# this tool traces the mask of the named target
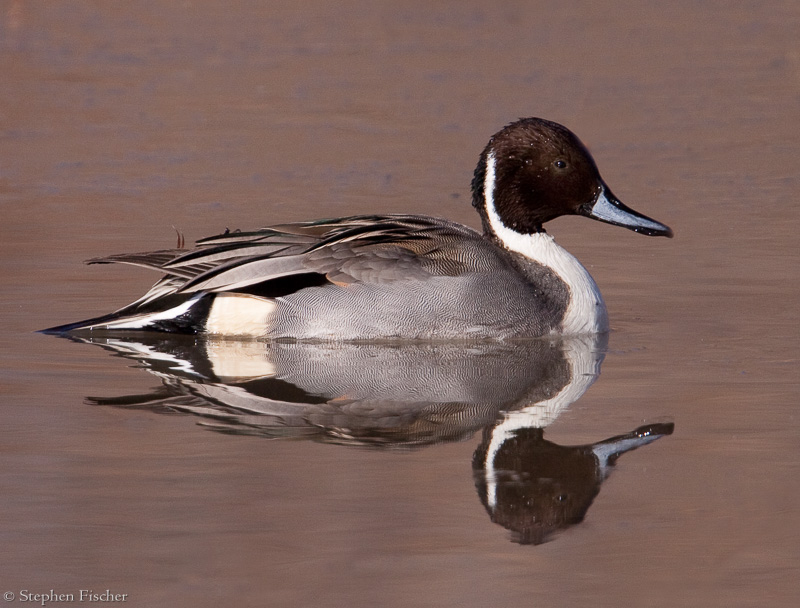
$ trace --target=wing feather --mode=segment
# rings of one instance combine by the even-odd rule
[[[371,215],[277,225],[251,232],[229,231],[199,240],[192,250],[172,249],[130,254],[124,254],[92,259],[88,263],[122,263],[154,269],[166,274],[145,295],[127,308],[149,304],[178,293],[236,291],[292,275],[319,273],[335,283],[371,282],[379,283],[410,279],[423,280],[437,274],[457,275],[475,268],[482,256],[476,253],[486,250],[486,243],[478,233],[460,224],[423,216],[405,215]]]

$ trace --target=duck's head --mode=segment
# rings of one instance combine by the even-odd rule
[[[585,146],[571,131],[559,124],[538,118],[526,118],[510,124],[493,136],[482,153],[472,182],[473,202],[482,218],[485,232],[502,240],[506,231],[524,235],[543,232],[542,224],[561,215],[580,215],[629,229],[648,236],[674,236],[669,227],[627,207],[616,198],[602,179],[595,163]]]

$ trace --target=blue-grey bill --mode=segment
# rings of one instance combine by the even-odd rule
[[[648,236],[665,236],[669,238],[673,238],[673,232],[669,227],[629,208],[619,201],[610,191],[607,187],[602,187],[592,206],[581,211],[585,216],[607,223],[623,227]]]

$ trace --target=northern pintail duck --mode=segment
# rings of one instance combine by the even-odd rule
[[[543,224],[561,215],[581,215],[650,236],[673,236],[670,228],[623,205],[604,183],[588,150],[572,132],[555,122],[526,117],[495,133],[481,154],[472,182],[472,201],[483,222],[483,234],[450,220],[418,215],[369,215],[277,225],[251,232],[231,231],[198,241],[193,250],[176,249],[92,259],[88,263],[124,263],[152,268],[165,274],[143,297],[109,315],[43,330],[49,334],[85,330],[129,330],[311,340],[434,339],[499,339],[607,332],[607,312],[598,287],[586,269],[544,231]]]

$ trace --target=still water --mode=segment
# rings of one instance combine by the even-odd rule
[[[599,606],[796,606],[800,598],[799,289],[800,9],[794,2],[708,3],[518,3],[305,3],[293,7],[270,3],[8,3],[0,4],[0,277],[0,387],[3,434],[0,443],[0,584],[10,607],[35,594],[117,593],[131,606],[446,606],[528,605]],[[613,329],[608,338],[513,344],[303,345],[153,339],[147,336],[76,341],[35,334],[34,330],[111,311],[143,293],[155,279],[144,270],[81,265],[89,257],[174,246],[176,228],[192,240],[232,228],[359,213],[408,212],[436,214],[477,227],[468,192],[472,169],[489,135],[511,120],[532,114],[564,123],[589,145],[608,184],[625,203],[672,226],[677,238],[655,240],[581,218],[557,219],[548,230],[589,268],[605,296]]]

